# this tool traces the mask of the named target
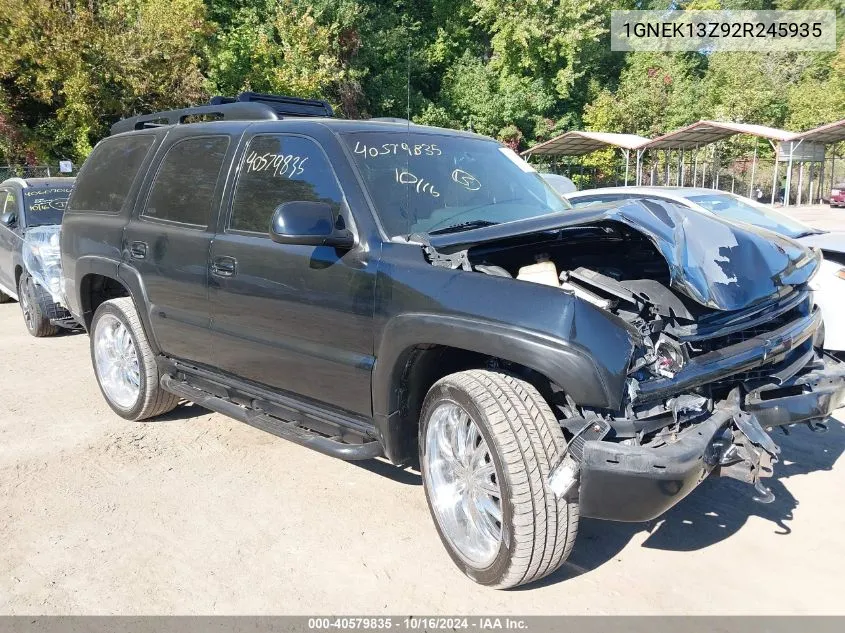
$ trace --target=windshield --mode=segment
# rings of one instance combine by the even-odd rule
[[[344,135],[344,140],[351,151],[385,229],[390,236],[408,236],[414,233],[433,233],[454,231],[534,217],[571,208],[533,169],[512,151],[491,140],[470,138],[453,135],[398,131],[351,133]]]
[[[791,238],[795,238],[820,232],[808,226],[770,208],[744,201],[739,197],[728,194],[715,193],[689,196],[688,199],[716,214],[732,220],[743,222],[774,231]]]
[[[72,189],[68,188],[39,188],[25,189],[23,193],[26,224],[29,227],[47,225],[56,225],[61,224],[62,216]]]

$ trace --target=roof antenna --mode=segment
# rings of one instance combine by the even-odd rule
[[[410,29],[408,25],[409,22],[406,14],[406,24],[407,46],[406,60],[407,64],[406,100],[406,117],[409,132],[411,111],[410,108],[410,85],[411,63],[411,42]]]

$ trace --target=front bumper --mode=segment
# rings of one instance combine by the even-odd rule
[[[763,428],[823,419],[845,403],[845,364],[827,358],[812,364],[804,371],[779,385],[759,389],[732,403],[719,403],[707,418],[681,431],[674,442],[657,447],[632,446],[601,440],[584,442],[581,458],[579,498],[581,515],[594,518],[633,522],[650,520],[659,516],[679,502],[714,471],[760,486],[760,478],[771,476],[771,466],[777,459],[777,448]]]

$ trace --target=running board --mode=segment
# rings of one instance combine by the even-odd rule
[[[380,442],[371,441],[360,444],[352,444],[335,440],[318,434],[308,429],[272,416],[260,411],[246,408],[227,400],[210,394],[165,374],[161,376],[160,384],[166,391],[204,407],[248,424],[264,431],[333,457],[349,461],[371,459],[384,455]]]

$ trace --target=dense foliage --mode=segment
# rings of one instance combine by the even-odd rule
[[[0,0],[0,162],[33,163],[69,158],[80,162],[116,119],[135,113],[199,103],[214,94],[234,94],[245,89],[327,98],[343,117],[410,116],[418,122],[477,130],[524,148],[567,129],[583,128],[654,135],[702,118],[723,118],[801,130],[845,116],[845,47],[826,54],[689,54],[611,53],[607,33],[611,8],[666,8],[666,0],[129,0]],[[690,8],[836,8],[842,20],[845,0],[695,0],[670,4]]]

